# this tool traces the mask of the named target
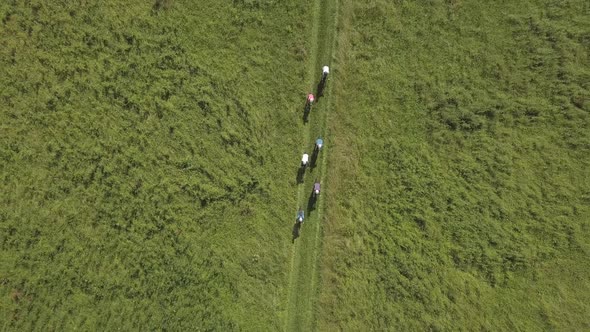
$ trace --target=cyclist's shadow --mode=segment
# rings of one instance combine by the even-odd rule
[[[318,198],[315,194],[314,196],[313,190],[312,192],[308,199],[307,210],[308,210],[308,214],[311,214],[312,211],[315,210],[317,199]]]
[[[308,101],[308,103],[306,103],[304,107],[303,120],[303,121],[305,125],[308,121],[309,114],[311,110],[311,105]]]
[[[313,169],[318,165],[316,165],[319,153],[319,150],[316,148],[315,148],[312,154],[310,164],[310,172],[314,170]]]
[[[297,221],[296,221],[293,227],[292,234],[292,244],[298,238],[300,234],[301,225],[302,224]]]
[[[305,173],[305,168],[304,166],[300,166],[297,173],[296,180],[297,184],[299,184],[303,183],[303,181]]]
[[[318,84],[316,90],[316,95],[318,99],[323,96],[325,87],[326,79],[327,78],[322,78]]]

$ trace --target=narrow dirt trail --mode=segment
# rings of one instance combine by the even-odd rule
[[[287,312],[285,318],[285,331],[308,331],[315,330],[316,322],[319,276],[318,264],[321,250],[323,198],[321,194],[314,207],[309,204],[311,190],[316,179],[320,181],[324,193],[328,179],[324,179],[326,172],[326,156],[329,151],[330,140],[326,125],[327,115],[333,104],[331,98],[331,88],[335,79],[334,70],[331,65],[335,49],[338,6],[338,0],[315,0],[313,10],[313,21],[312,34],[310,42],[310,55],[307,79],[309,91],[316,95],[322,66],[326,65],[330,66],[331,71],[322,97],[316,96],[316,102],[309,115],[308,121],[302,134],[302,146],[301,153],[306,152],[311,155],[316,137],[324,137],[325,146],[319,154],[315,167],[307,170],[302,184],[298,185],[297,201],[298,206],[294,208],[294,212],[300,205],[305,211],[305,224],[301,227],[299,236],[292,245],[287,305]]]

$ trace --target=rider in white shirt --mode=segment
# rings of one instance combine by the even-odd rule
[[[309,158],[308,154],[304,153],[302,157],[301,164],[302,166],[306,166],[308,162]]]

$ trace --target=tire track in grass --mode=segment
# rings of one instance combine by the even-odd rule
[[[306,217],[304,225],[300,228],[300,236],[295,241],[292,247],[285,328],[286,331],[310,331],[315,329],[317,308],[319,271],[318,266],[321,249],[321,222],[326,182],[324,177],[326,166],[326,154],[329,150],[330,140],[326,127],[327,114],[331,107],[331,94],[334,77],[334,69],[331,65],[335,48],[338,0],[315,0],[313,8],[313,21],[312,34],[310,42],[310,57],[307,81],[310,92],[316,93],[322,65],[329,65],[331,70],[324,93],[324,97],[316,97],[316,103],[309,115],[309,121],[305,126],[302,135],[302,144],[301,155],[304,151],[310,153],[316,137],[321,135],[324,139],[325,146],[320,153],[315,169],[308,168],[305,175],[304,182],[298,186],[297,199],[298,206],[294,211],[300,206],[305,209]],[[322,184],[322,193],[318,199],[315,208],[311,211],[307,210],[309,196],[316,177]],[[293,222],[296,217],[293,213]]]

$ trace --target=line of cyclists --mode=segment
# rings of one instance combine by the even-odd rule
[[[322,95],[321,94],[325,86],[329,72],[329,66],[323,66],[322,71],[322,75],[318,89],[318,94]],[[318,137],[315,142],[313,154],[317,157],[322,148],[324,144],[322,137]],[[321,188],[320,182],[316,178],[312,191],[312,198],[315,200],[319,196]],[[309,93],[307,96],[306,104],[305,108],[306,112],[310,111],[313,104],[315,100],[313,93]],[[301,167],[304,171],[309,164],[309,155],[306,153],[304,153],[301,160]],[[300,206],[299,208],[296,219],[299,224],[303,224],[305,217],[304,211]]]

